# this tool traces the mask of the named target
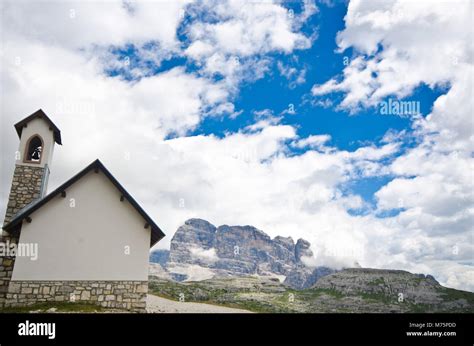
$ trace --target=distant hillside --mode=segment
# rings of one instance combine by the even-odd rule
[[[431,275],[413,274],[405,271],[362,268],[349,268],[338,271],[330,268],[311,266],[315,261],[308,241],[299,238],[295,243],[292,238],[278,236],[272,239],[266,233],[251,226],[215,226],[202,219],[190,219],[180,226],[171,241],[170,250],[156,250],[150,256],[150,292],[174,300],[183,299],[188,302],[204,302],[260,312],[468,312],[474,312],[474,293],[451,289],[441,286]]]
[[[293,312],[316,313],[351,313],[355,312],[368,313],[445,312],[474,313],[474,293],[446,288],[440,285],[432,277],[413,274],[403,271],[354,268],[345,270],[322,277],[313,287],[301,290],[295,290],[281,283],[276,278],[264,277],[247,277],[219,278],[194,282],[177,282],[150,276],[150,292],[174,300],[183,299],[187,302],[203,302],[251,310],[255,312]]]

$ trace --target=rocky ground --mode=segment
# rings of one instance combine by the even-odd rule
[[[150,292],[177,301],[181,298],[188,302],[203,302],[258,312],[347,313],[361,312],[366,313],[440,312],[474,312],[474,293],[445,288],[429,276],[413,274],[403,271],[354,268],[342,271],[322,277],[312,288],[296,290],[283,284],[276,278],[260,277],[256,276],[212,279],[195,282],[177,282],[150,276]]]
[[[188,302],[184,302],[176,301],[160,297],[153,295],[148,295],[147,300],[147,312],[150,313],[252,313],[247,310],[225,307],[215,305],[199,303]]]

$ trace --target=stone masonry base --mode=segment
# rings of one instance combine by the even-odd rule
[[[7,207],[4,221],[4,225],[11,221],[14,215],[20,211],[24,207],[36,199],[40,197],[42,183],[44,178],[45,168],[41,167],[24,166],[16,163]]]
[[[8,293],[8,289],[13,270],[15,261],[15,256],[5,256],[0,258],[0,309],[4,305],[6,298],[6,294]],[[8,242],[17,244],[18,242],[17,238],[10,236],[4,235],[0,235],[0,246]]]
[[[109,308],[124,309],[136,312],[146,312],[146,298],[148,290],[148,281],[10,281],[8,290],[5,301],[5,307],[18,306],[26,306],[43,302],[71,302],[90,303]]]

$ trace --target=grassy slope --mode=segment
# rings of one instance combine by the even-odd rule
[[[452,311],[435,306],[407,302],[399,303],[394,296],[388,296],[382,293],[374,293],[360,292],[356,295],[347,296],[336,290],[330,289],[315,288],[302,290],[295,290],[288,288],[278,291],[263,287],[257,287],[257,289],[228,287],[224,288],[205,281],[182,283],[158,280],[150,282],[150,293],[169,299],[179,301],[179,297],[184,297],[185,301],[192,302],[198,302],[245,309],[255,312],[267,313],[282,312],[286,313],[297,312],[379,312],[382,310],[404,312],[431,312]],[[452,301],[465,300],[474,306],[474,293],[467,292],[441,287],[440,292],[445,301]],[[465,310],[455,310],[452,312],[470,312]],[[353,308],[354,304],[360,307],[360,311]],[[374,285],[383,283],[374,281]]]
[[[351,299],[355,300],[365,308],[365,313],[372,306],[403,307],[403,311],[416,312],[424,312],[443,311],[435,307],[422,304],[415,304],[407,302],[403,305],[399,305],[394,297],[378,293],[359,292],[357,296],[346,296],[337,290],[317,288],[317,289],[296,290],[289,288],[282,289],[282,285],[275,285],[269,288],[255,281],[255,285],[247,287],[234,287],[230,281],[227,285],[224,281],[217,285],[206,281],[182,283],[160,280],[151,280],[149,292],[167,299],[178,301],[182,297],[189,302],[196,302],[249,310],[254,312],[267,313],[316,312],[356,312],[351,308],[347,306]],[[63,302],[37,304],[26,307],[12,307],[1,309],[0,313],[14,313],[45,312],[54,307],[56,312],[107,312],[102,307],[90,304]],[[441,287],[437,290],[446,302],[466,301],[474,307],[474,293]],[[381,280],[372,284],[375,285],[384,284]],[[473,312],[464,310],[456,310],[453,312]]]
[[[85,313],[104,312],[103,308],[99,306],[91,304],[78,303],[66,302],[45,302],[23,307],[8,307],[0,309],[0,313],[18,313],[41,312],[49,312],[46,310],[53,309],[57,309],[53,312],[76,312],[80,313],[85,312]]]

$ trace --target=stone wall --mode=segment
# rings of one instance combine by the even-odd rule
[[[14,266],[15,261],[15,257],[9,256],[0,257],[0,307],[4,306],[6,296],[8,289]],[[19,242],[16,238],[6,235],[0,236],[0,246],[5,246],[10,243],[14,243],[16,244]]]
[[[42,184],[44,176],[45,168],[19,165],[17,164],[15,167],[6,213],[4,221],[5,226],[13,217],[17,212],[34,200],[40,197]]]
[[[96,304],[108,308],[124,309],[135,312],[146,312],[146,298],[148,290],[148,281],[11,281],[6,295],[5,306],[25,306],[43,302],[76,302]]]
[[[4,225],[10,222],[17,213],[26,206],[41,196],[41,188],[43,183],[45,168],[41,167],[35,167],[19,165],[17,164],[13,173],[13,178],[7,205],[7,208],[3,222]],[[15,257],[9,257],[5,256],[0,258],[0,308],[5,304],[6,296],[15,263]],[[0,244],[14,243],[18,243],[18,239],[7,234],[0,235]]]
[[[3,225],[6,225],[20,210],[33,201],[41,196],[41,191],[46,168],[40,167],[25,166],[16,164],[13,176],[11,188]],[[14,267],[15,257],[9,257],[5,256],[0,258],[0,308],[5,304],[8,287]],[[11,243],[18,243],[18,239],[6,234],[0,236],[0,243],[5,244],[9,241]]]

